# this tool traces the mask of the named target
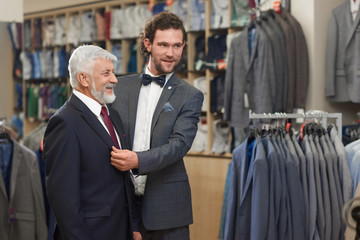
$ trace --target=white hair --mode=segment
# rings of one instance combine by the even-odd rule
[[[68,68],[70,77],[70,83],[72,88],[76,88],[79,83],[76,75],[80,72],[84,72],[88,74],[92,77],[93,73],[92,69],[94,64],[94,60],[99,58],[108,60],[112,61],[115,66],[117,57],[109,52],[100,47],[92,45],[84,45],[80,46],[74,50],[69,60]]]

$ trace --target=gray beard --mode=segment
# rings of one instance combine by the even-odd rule
[[[91,93],[95,99],[96,99],[102,104],[108,104],[114,102],[116,97],[114,93],[110,94],[112,95],[107,95],[105,91],[106,87],[111,86],[114,84],[109,84],[105,85],[104,89],[101,91],[97,91],[95,88],[95,82],[93,78],[92,80],[92,84]]]

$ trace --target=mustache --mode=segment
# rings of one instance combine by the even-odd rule
[[[113,83],[107,83],[104,87],[104,89],[115,88],[115,84]]]

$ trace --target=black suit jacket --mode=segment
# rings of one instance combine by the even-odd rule
[[[52,209],[55,215],[57,223],[54,239],[132,239],[131,221],[133,188],[131,179],[128,171],[122,172],[114,168],[110,163],[110,154],[113,143],[109,134],[88,107],[75,95],[71,95],[70,99],[65,103],[49,121],[44,140],[44,154],[46,163],[47,189],[47,195]],[[126,140],[121,122],[117,112],[109,107],[110,115],[113,120],[115,129],[118,133],[123,150],[129,147]]]

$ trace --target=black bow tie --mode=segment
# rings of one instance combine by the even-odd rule
[[[153,77],[147,74],[143,74],[142,78],[142,82],[145,86],[149,84],[153,81],[155,81],[162,87],[164,86],[166,77],[165,75],[161,75],[156,77]]]

